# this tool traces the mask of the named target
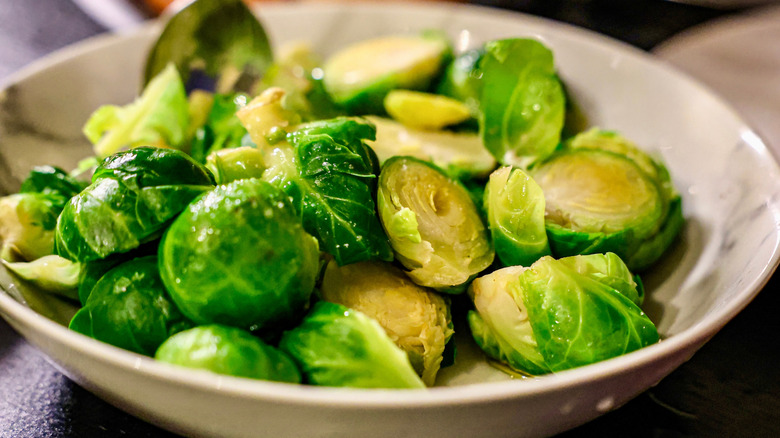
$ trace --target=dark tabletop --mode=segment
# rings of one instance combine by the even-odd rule
[[[660,383],[624,406],[585,425],[561,435],[566,438],[591,436],[612,437],[780,437],[780,372],[779,275],[775,276],[753,302],[687,362]],[[0,320],[0,437],[163,437],[172,435],[137,419],[105,403],[72,382],[53,367],[44,356]],[[648,50],[682,30],[706,21],[731,14],[742,14],[744,10],[725,11],[685,5],[661,0],[569,0],[484,1],[474,3],[525,12],[585,27]],[[54,50],[106,30],[76,7],[70,0],[0,0],[0,79]]]

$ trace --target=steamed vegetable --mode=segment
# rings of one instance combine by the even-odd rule
[[[179,150],[144,147],[140,147],[107,157],[98,167],[93,175],[92,184],[70,200],[64,208],[57,221],[56,240],[58,254],[74,261],[84,262],[106,258],[110,255],[130,251],[144,243],[158,238],[169,222],[197,196],[213,189],[213,178],[209,171]]]
[[[322,67],[324,76],[323,81],[325,89],[336,103],[342,105],[348,112],[356,114],[382,114],[384,107],[383,101],[388,92],[394,89],[424,90],[429,87],[443,67],[449,56],[450,50],[448,42],[439,34],[424,34],[420,35],[390,36],[366,40],[344,48],[327,59]]]
[[[387,113],[394,119],[408,127],[426,130],[437,130],[466,121],[471,117],[469,107],[459,101],[437,94],[406,90],[391,90],[384,99],[384,107]]]
[[[213,324],[191,328],[173,335],[160,345],[154,356],[157,360],[190,368],[205,370],[220,374],[266,380],[294,383],[300,383],[301,377],[294,363],[286,354],[256,338],[246,331],[238,328]]]
[[[360,312],[338,304],[320,301],[316,303],[300,325],[284,334],[280,342],[280,349],[291,355],[300,368],[307,382],[315,385],[366,388],[424,388],[425,386],[413,369],[406,354],[396,346],[377,322]]]
[[[326,268],[320,289],[322,298],[327,301],[337,303],[361,312],[377,321],[389,336],[408,356],[412,366],[428,387],[433,385],[442,361],[445,346],[453,333],[453,326],[447,300],[434,292],[421,287],[412,282],[401,270],[390,264],[382,262],[362,262],[340,267],[334,262],[330,262]]]
[[[34,284],[45,291],[53,293],[72,299],[78,299],[78,282],[81,269],[81,264],[66,259],[55,255],[46,255],[28,262],[9,262],[3,259],[2,264],[9,270],[21,278]]]
[[[469,312],[468,319],[474,339],[487,355],[519,373],[533,375],[559,371],[611,358],[646,346],[658,341],[659,337],[654,325],[636,304],[639,294],[631,275],[618,257],[613,254],[596,254],[556,260],[547,255],[529,267],[508,267],[479,278],[472,283],[469,293],[473,299],[475,310]]]
[[[322,251],[332,255],[340,265],[369,260],[392,260],[392,253],[386,237],[376,215],[374,198],[378,163],[375,154],[363,141],[375,138],[375,130],[372,125],[351,118],[337,118],[297,126],[287,137],[289,143],[281,143],[267,155],[268,170],[263,174],[263,179],[284,190],[291,199],[296,210],[303,222],[304,229],[316,237]]]
[[[429,163],[410,157],[394,157],[384,163],[380,177],[378,195],[379,214],[397,258],[408,271],[408,275],[415,283],[447,292],[462,292],[462,286],[492,263],[495,254],[490,242],[487,229],[478,213],[477,209],[465,188]]]
[[[163,282],[182,312],[198,324],[222,324],[248,329],[264,329],[292,322],[304,313],[318,273],[318,251],[316,239],[304,231],[293,209],[284,193],[267,183],[256,179],[242,179],[218,187],[192,202],[171,225],[166,232],[160,245],[160,269]]]
[[[70,329],[118,347],[145,355],[152,356],[160,345],[170,336],[182,330],[192,327],[192,324],[179,310],[168,294],[160,278],[157,256],[147,256],[123,263],[111,269],[97,282],[83,307],[74,316],[70,323]]]

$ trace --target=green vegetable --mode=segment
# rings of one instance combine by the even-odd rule
[[[149,145],[161,147],[181,147],[187,138],[189,122],[189,107],[183,83],[175,67],[169,65],[148,83],[140,97],[132,103],[125,106],[105,105],[97,109],[90,117],[83,129],[85,135],[94,146],[95,155],[101,158],[106,157],[123,149]]]
[[[471,118],[471,113],[468,107],[460,101],[444,96],[431,93],[407,90],[392,90],[385,96],[384,106],[387,113],[394,119],[408,127],[426,130],[440,130],[446,127],[464,122]]]
[[[382,262],[362,262],[340,267],[334,262],[330,262],[326,268],[320,289],[323,300],[339,304],[361,312],[377,321],[396,345],[406,352],[413,367],[428,387],[433,385],[442,361],[442,357],[446,345],[453,333],[453,328],[448,301],[439,295],[415,284],[399,269],[388,263]]]
[[[479,108],[479,103],[482,91],[482,74],[479,65],[485,51],[483,47],[466,51],[458,55],[447,65],[440,81],[436,89],[437,93],[446,96],[462,101],[468,106],[473,114],[478,114]]]
[[[155,354],[155,359],[165,362],[190,368],[206,370],[220,374],[257,379],[294,383],[300,383],[301,376],[292,360],[284,353],[260,340],[244,330],[238,328],[213,324],[195,327],[175,334],[160,345]]]
[[[523,374],[541,374],[560,371],[597,362],[627,353],[657,342],[659,337],[654,325],[635,303],[638,293],[626,267],[612,269],[623,262],[614,255],[594,254],[566,259],[556,260],[548,256],[541,259],[529,267],[508,267],[473,281],[470,291],[476,310],[469,312],[468,319],[475,341],[488,356]]]
[[[79,193],[85,186],[85,184],[68,175],[65,171],[59,168],[51,166],[36,166],[22,183],[20,187],[19,193],[29,193],[58,194],[67,199]]]
[[[58,254],[71,260],[83,262],[100,259],[116,253],[126,252],[158,237],[169,222],[197,196],[213,188],[213,178],[207,170],[184,153],[178,150],[147,147],[140,147],[107,157],[94,172],[92,184],[66,204],[57,222],[56,233],[56,243]]]
[[[265,329],[286,324],[303,315],[313,289],[318,270],[318,250],[316,240],[304,231],[285,194],[268,183],[255,179],[242,179],[221,186],[193,201],[171,225],[163,237],[159,250],[161,276],[172,297],[184,314],[199,324],[223,324],[248,329]]]
[[[484,197],[491,234],[496,253],[505,266],[528,266],[543,256],[551,254],[545,227],[545,201],[544,194],[538,184],[520,168],[502,167],[491,174]]]
[[[265,162],[262,151],[254,147],[249,146],[237,147],[239,148],[217,150],[208,155],[206,162],[206,166],[213,174],[218,184],[224,184],[235,180],[249,178],[257,178],[261,177],[265,168]]]
[[[213,96],[213,102],[204,124],[196,130],[190,146],[190,155],[198,162],[205,163],[207,155],[220,150],[254,145],[242,123],[236,115],[237,111],[246,106],[249,100],[247,95],[240,93],[218,94]]]
[[[253,142],[261,148],[272,148],[278,143],[284,140],[288,130],[300,122],[300,115],[286,108],[283,103],[287,93],[279,88],[269,88],[264,91],[236,113],[241,122],[248,132]]]
[[[449,57],[450,50],[448,42],[439,35],[426,34],[424,35],[410,35],[388,36],[365,40],[346,47],[342,49],[327,59],[323,66],[323,82],[325,89],[336,103],[343,106],[352,114],[382,114],[384,110],[383,100],[388,92],[396,88],[419,90],[427,89],[441,70]]]
[[[29,262],[9,262],[3,259],[2,264],[9,270],[23,279],[36,285],[43,290],[63,296],[70,299],[74,299],[78,298],[78,281],[81,265],[56,255],[46,255]]]
[[[485,53],[479,65],[482,75],[482,87],[480,101],[480,127],[485,146],[500,163],[514,165],[524,169],[550,155],[559,144],[565,116],[565,99],[562,86],[556,74],[552,52],[540,42],[530,39],[508,39],[488,42],[485,46]]]
[[[293,357],[308,382],[313,385],[367,388],[424,388],[425,386],[413,369],[406,354],[396,346],[377,322],[360,312],[338,304],[320,301],[316,304],[298,327],[284,333],[280,342],[280,349]]]
[[[392,251],[376,215],[374,199],[378,164],[374,153],[363,141],[374,138],[375,131],[373,126],[355,119],[339,118],[300,125],[287,136],[289,143],[281,143],[266,157],[268,168],[262,179],[284,190],[292,200],[296,210],[302,219],[304,228],[318,239],[322,250],[332,255],[340,265],[367,260],[392,260]]]
[[[241,0],[197,0],[185,7],[169,20],[149,53],[145,68],[144,81],[146,85],[172,62],[187,82],[194,70],[203,70],[208,77],[219,79],[218,91],[224,92],[230,90],[251,91],[254,84],[272,62],[272,51],[264,29],[257,19]]]
[[[487,176],[496,166],[496,160],[484,147],[479,134],[464,132],[438,131],[426,131],[407,127],[390,119],[368,115],[366,119],[376,126],[376,140],[367,142],[375,151],[381,163],[394,156],[410,156],[431,162],[443,169],[450,170],[469,177],[480,177]]]
[[[462,292],[464,284],[492,264],[494,252],[489,240],[488,232],[479,215],[477,208],[464,187],[431,164],[411,157],[393,157],[384,163],[380,176],[378,194],[379,215],[398,259],[409,271],[408,275],[417,284],[453,293]],[[417,233],[410,233],[412,216],[417,226]]]
[[[73,330],[118,347],[145,355],[152,356],[160,345],[173,334],[191,327],[192,323],[183,316],[169,296],[160,278],[157,256],[146,256],[123,263],[111,269],[95,285],[84,306],[74,315],[69,327]]]
[[[2,247],[0,251],[0,258],[7,261],[31,261],[53,253],[54,249],[54,233],[57,217],[66,199],[58,194],[30,193],[17,193],[0,198],[0,240],[2,240]]]

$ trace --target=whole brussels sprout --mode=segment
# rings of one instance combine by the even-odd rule
[[[72,260],[83,262],[105,258],[112,254],[126,252],[159,237],[164,227],[195,197],[213,188],[214,181],[211,173],[184,153],[177,150],[148,147],[140,147],[107,157],[96,169],[91,184],[67,203],[57,221],[56,234],[56,246],[58,254]]]
[[[476,309],[468,313],[468,320],[474,339],[487,355],[519,373],[535,375],[559,371],[589,364],[621,355],[657,342],[659,335],[654,325],[639,307],[640,294],[630,272],[615,254],[593,254],[556,260],[547,255],[527,268],[519,266],[504,268],[474,280],[469,291]]]
[[[85,304],[74,316],[69,325],[70,329],[118,347],[145,355],[152,356],[163,341],[179,331],[192,327],[192,322],[185,318],[171,299],[160,278],[157,256],[146,256],[123,263],[109,270],[95,285]]]
[[[406,352],[412,365],[427,386],[433,385],[442,361],[445,346],[454,332],[448,301],[436,293],[415,284],[399,269],[387,262],[361,262],[339,267],[337,263],[331,261],[326,268],[320,289],[322,300],[340,304],[363,313],[377,321],[393,341]]]
[[[285,323],[302,315],[312,293],[319,266],[319,252],[316,240],[304,231],[287,197],[283,192],[267,183],[256,179],[242,179],[218,187],[192,202],[171,225],[164,235],[159,249],[161,276],[173,299],[187,316],[199,324],[217,323],[254,330]]]
[[[489,240],[488,232],[469,194],[461,184],[447,176],[432,164],[410,157],[392,157],[383,165],[379,180],[378,197],[379,215],[398,260],[409,270],[408,274],[415,283],[447,292],[462,292],[464,284],[492,263],[495,254]]]
[[[425,386],[412,367],[406,354],[392,342],[384,330],[375,320],[360,312],[335,303],[320,301],[315,304],[299,326],[284,333],[279,345],[280,349],[292,356],[302,372],[308,383],[315,385],[366,388],[424,388]]]
[[[162,343],[155,353],[155,359],[160,361],[190,368],[206,370],[220,374],[256,379],[294,383],[300,383],[301,377],[296,365],[288,355],[258,339],[245,330],[233,327],[212,324],[194,327],[175,334]]]

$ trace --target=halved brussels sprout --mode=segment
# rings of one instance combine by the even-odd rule
[[[555,260],[547,255],[529,267],[512,267],[501,269],[473,281],[469,292],[473,299],[476,310],[469,313],[468,318],[474,339],[487,355],[519,373],[535,375],[559,371],[589,364],[621,355],[657,342],[659,338],[656,328],[635,302],[639,294],[630,274],[618,257],[613,254],[595,254]]]
[[[471,118],[471,112],[465,104],[459,101],[445,96],[429,93],[407,90],[391,90],[384,99],[384,107],[387,113],[394,119],[407,127],[425,130],[440,130],[448,126],[461,123]]]
[[[491,174],[484,196],[491,234],[497,256],[507,266],[528,266],[543,256],[551,254],[545,226],[545,200],[543,191],[530,176],[520,169],[509,167],[502,167]]]
[[[316,240],[304,231],[286,195],[278,189],[265,182],[255,179],[242,179],[216,188],[192,202],[170,226],[163,237],[159,250],[161,276],[172,297],[184,314],[199,324],[223,324],[248,329],[264,329],[276,324],[283,325],[302,315],[312,293],[319,266],[319,253]]]
[[[179,150],[148,147],[138,147],[106,158],[95,171],[92,184],[70,200],[65,206],[57,221],[56,234],[56,248],[59,255],[75,261],[84,262],[100,259],[116,253],[126,252],[158,237],[166,225],[197,196],[213,188],[213,178],[209,171]]]
[[[44,256],[52,254],[54,250],[54,230],[58,216],[66,200],[58,194],[28,193],[17,193],[0,198],[0,240],[2,240],[2,248],[0,252],[0,258],[7,261],[31,261]]]
[[[298,327],[284,333],[278,347],[294,358],[308,383],[316,385],[367,388],[424,388],[425,386],[412,367],[406,354],[392,342],[384,330],[375,320],[360,312],[335,303],[321,301],[316,303]]]
[[[383,99],[390,90],[397,88],[419,90],[427,89],[442,68],[450,52],[449,43],[440,35],[427,34],[425,35],[410,35],[388,36],[365,40],[344,48],[327,59],[323,66],[323,82],[326,90],[336,103],[340,104],[353,114],[383,114]]]
[[[432,386],[440,367],[445,346],[453,333],[453,329],[448,301],[434,292],[417,285],[408,278],[401,270],[386,262],[362,262],[340,267],[333,261],[327,265],[320,288],[322,299],[360,311],[378,322],[393,341],[407,354],[412,365],[427,386]]]
[[[367,142],[376,153],[381,163],[394,156],[410,156],[431,162],[443,169],[471,177],[485,177],[496,167],[496,160],[484,147],[480,136],[476,133],[443,131],[426,131],[408,127],[390,119],[366,115],[366,119],[376,126],[376,140]]]
[[[255,178],[260,178],[265,170],[265,161],[262,151],[254,147],[249,146],[237,147],[238,148],[216,150],[209,154],[206,160],[206,168],[212,172],[218,184],[225,184],[238,179]]]
[[[3,259],[2,264],[10,271],[25,280],[30,282],[45,291],[57,294],[73,300],[78,299],[78,281],[81,268],[81,264],[55,255],[46,255],[28,262],[9,262]]]
[[[295,383],[300,383],[301,377],[297,367],[289,356],[242,329],[226,326],[212,324],[192,328],[175,334],[163,342],[157,350],[154,357],[160,361],[190,368],[205,370],[220,374],[256,379]]]
[[[152,357],[160,344],[170,336],[182,330],[192,327],[192,323],[184,317],[170,297],[160,278],[157,256],[147,256],[123,263],[111,269],[95,285],[84,306],[74,316],[69,326],[73,330],[112,345]]]
[[[671,243],[679,230],[683,221],[678,196],[672,186],[665,168],[626,142],[601,141],[590,132],[574,138],[568,147],[558,152],[530,172],[545,194],[548,235],[553,253],[559,257],[608,251],[617,253],[635,270],[641,270],[652,264]]]
[[[493,263],[494,251],[489,240],[488,232],[469,194],[461,184],[447,176],[432,164],[410,157],[394,157],[385,162],[380,175],[378,194],[379,215],[398,259],[409,271],[408,275],[415,283],[447,292],[461,292],[464,284]]]

